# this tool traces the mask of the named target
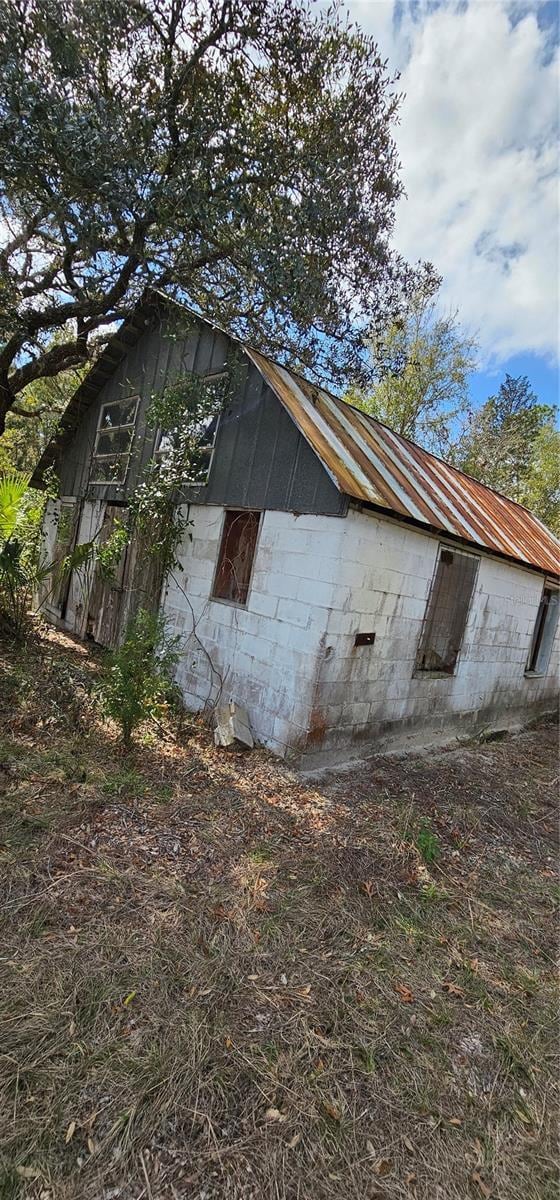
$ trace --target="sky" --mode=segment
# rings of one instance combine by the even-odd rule
[[[394,244],[412,262],[429,259],[443,277],[440,302],[445,310],[458,310],[459,319],[480,341],[479,369],[470,380],[471,397],[478,403],[496,391],[505,374],[527,375],[542,402],[558,403],[559,262],[558,257],[558,63],[560,0],[345,0],[352,19],[375,37],[391,71],[400,71],[399,89],[405,93],[396,134],[406,195],[399,203]]]

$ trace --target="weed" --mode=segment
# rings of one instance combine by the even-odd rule
[[[430,822],[428,818],[422,818],[416,838],[416,846],[426,864],[431,864],[435,862],[440,855],[440,843],[439,839],[432,829]]]
[[[445,902],[448,897],[448,894],[445,888],[438,886],[434,881],[430,881],[423,884],[421,890],[421,896],[424,901],[438,903]]]
[[[115,772],[102,783],[102,793],[109,797],[123,797],[128,800],[142,797],[146,790],[146,781],[139,771],[129,767],[125,767]]]

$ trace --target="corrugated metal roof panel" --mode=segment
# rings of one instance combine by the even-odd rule
[[[247,353],[286,408],[340,490],[356,499],[371,503],[482,547],[556,575],[560,572],[560,544],[551,532],[528,510],[484,485],[391,430],[378,421],[249,348]]]

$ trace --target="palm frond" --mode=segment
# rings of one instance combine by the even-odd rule
[[[20,472],[5,472],[0,474],[0,540],[7,541],[12,535],[15,529],[20,505],[28,486],[28,477]]]

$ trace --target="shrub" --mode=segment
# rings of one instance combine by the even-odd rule
[[[114,720],[120,728],[125,746],[129,746],[135,729],[147,719],[162,716],[177,692],[172,678],[179,658],[178,637],[170,637],[167,631],[165,618],[161,613],[155,614],[141,608],[129,624],[123,644],[110,654],[98,688],[100,704],[104,716]]]

